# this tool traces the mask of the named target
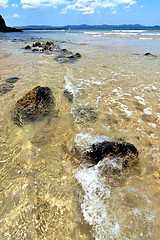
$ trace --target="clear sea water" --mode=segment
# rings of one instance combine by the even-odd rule
[[[0,93],[0,239],[7,240],[39,240],[43,239],[50,240],[94,240],[126,240],[131,239],[158,240],[160,235],[160,107],[160,32],[153,31],[67,31],[26,31],[22,33],[0,33],[0,90],[8,77],[19,77],[18,81],[13,84],[11,90],[4,94]],[[49,116],[38,121],[29,122],[20,127],[13,122],[12,113],[17,101],[29,91],[39,85],[48,87],[52,90],[55,100],[55,109]],[[81,153],[91,144],[98,141],[109,140],[116,141],[122,139],[135,145],[139,152],[139,161],[137,165],[122,169],[115,158],[105,158],[96,165],[81,161],[81,154],[74,154],[75,147]],[[62,63],[55,61],[56,53],[35,53],[24,49],[24,47],[37,41],[44,42],[49,39],[62,48],[66,48],[74,53],[79,52],[82,56],[78,61],[71,63]],[[73,94],[73,102],[68,101],[64,94],[65,88]],[[143,56],[147,51],[158,56]]]

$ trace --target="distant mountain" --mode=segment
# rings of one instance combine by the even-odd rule
[[[139,24],[117,25],[105,25],[107,24],[99,25],[91,25],[83,24],[81,25],[70,25],[58,27],[54,26],[40,25],[42,26],[37,25],[33,25],[17,27],[18,28],[25,30],[69,30],[67,29],[74,30],[109,30],[159,30],[160,32],[160,27],[159,25],[153,26],[144,26]]]
[[[63,27],[56,27],[45,25],[27,25],[29,26],[26,26],[16,27],[19,28],[23,30],[66,30],[69,28]]]
[[[131,25],[133,24],[125,25],[105,25],[107,24],[101,25],[88,25],[85,24],[81,25],[70,25],[64,26],[67,28],[73,30],[160,30],[160,26],[145,26],[137,24]]]

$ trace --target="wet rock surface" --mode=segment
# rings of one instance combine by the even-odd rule
[[[127,167],[128,163],[129,165],[129,161],[128,159],[131,158],[135,158],[135,160],[138,156],[138,151],[134,145],[130,143],[122,142],[116,142],[104,141],[104,142],[92,144],[88,150],[87,148],[86,154],[89,158],[97,163],[105,157],[110,156],[118,156],[123,157],[128,156],[129,158],[125,159],[123,163],[123,167]]]
[[[26,120],[29,119],[33,120],[48,114],[51,110],[52,105],[53,107],[54,102],[54,98],[52,95],[51,90],[47,87],[45,87],[37,86],[26,94],[26,95],[17,101],[16,106],[14,112],[14,118],[15,122],[19,122],[20,125],[26,118]]]

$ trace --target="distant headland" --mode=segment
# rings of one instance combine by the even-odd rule
[[[23,30],[14,28],[8,27],[7,27],[5,22],[2,16],[0,14],[0,32],[5,32],[3,33],[8,32],[23,32],[21,31]]]

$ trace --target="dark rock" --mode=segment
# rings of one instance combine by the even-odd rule
[[[51,111],[51,107],[52,107],[54,102],[54,98],[52,95],[51,90],[47,87],[45,87],[37,86],[26,94],[26,95],[19,100],[17,101],[14,113],[14,118],[20,122],[20,123],[25,119],[35,119],[38,117],[43,116],[47,114]]]
[[[67,89],[65,89],[64,92],[64,96],[71,102],[73,102],[73,93],[71,92]]]
[[[70,52],[66,49],[61,49],[61,52],[67,53]]]
[[[51,41],[47,41],[46,44],[46,45],[50,45],[48,46],[53,45],[55,44]]]
[[[80,53],[76,53],[75,56],[77,58],[81,58],[81,54]]]
[[[10,91],[14,88],[14,85],[11,83],[2,83],[4,84],[0,84],[0,92],[1,96],[3,94],[5,94]]]
[[[23,32],[21,31],[23,30],[14,28],[8,27],[7,27],[4,20],[0,14],[0,32],[5,32],[3,33],[8,32]]]
[[[129,143],[123,142],[114,142],[104,141],[104,142],[92,144],[90,148],[86,152],[89,157],[96,162],[98,162],[104,158],[104,157],[111,156],[122,156],[137,157],[138,155],[138,151],[134,145]],[[128,160],[125,160],[123,163],[123,167],[126,167],[128,164]]]
[[[44,47],[44,50],[50,50],[50,45],[44,45],[43,49]]]
[[[13,77],[6,79],[5,82],[8,83],[14,83],[18,81],[20,79],[17,77]]]
[[[69,59],[74,59],[75,57],[75,55],[71,55],[66,57]]]
[[[31,46],[28,45],[24,48],[28,50],[29,49],[31,49]]]
[[[148,52],[143,55],[147,56],[151,56],[156,57],[158,56],[152,54]]]
[[[34,47],[39,47],[43,45],[39,42],[37,42],[32,45]]]
[[[33,48],[32,51],[35,52],[39,52],[39,48]]]

